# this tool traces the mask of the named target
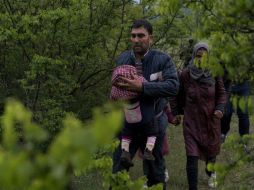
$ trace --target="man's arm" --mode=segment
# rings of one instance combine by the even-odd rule
[[[165,60],[164,65],[163,63],[162,75],[163,81],[155,82],[144,82],[143,85],[143,91],[142,91],[144,96],[161,97],[165,97],[177,95],[179,87],[179,82],[175,66],[171,60],[171,58],[165,55],[162,55],[166,57],[162,57],[161,59]]]
[[[116,85],[120,88],[136,92],[142,93],[143,96],[160,97],[166,97],[170,96],[175,95],[178,93],[179,83],[177,73],[174,65],[172,62],[170,57],[165,54],[162,54],[157,57],[153,58],[156,59],[161,59],[162,63],[162,75],[163,81],[149,82],[144,82],[142,83],[138,78],[138,76],[132,76],[132,79],[128,79],[123,77],[120,77],[120,78],[122,82],[117,83]],[[116,65],[120,65],[119,63]]]

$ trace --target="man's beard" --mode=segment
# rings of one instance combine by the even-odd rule
[[[134,48],[133,49],[134,53],[139,55],[142,56],[147,52],[148,48],[147,49],[141,46],[137,45],[136,45],[132,47]]]

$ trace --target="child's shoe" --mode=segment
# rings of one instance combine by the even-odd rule
[[[123,167],[127,169],[133,166],[134,166],[133,162],[132,162],[130,153],[124,150],[122,150],[122,153],[120,158],[120,162]]]
[[[145,149],[143,157],[143,159],[147,160],[151,160],[151,161],[155,160],[155,158],[152,153],[153,152],[147,149]]]

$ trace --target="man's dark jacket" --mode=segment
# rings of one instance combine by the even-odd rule
[[[156,115],[160,113],[166,105],[167,103],[166,97],[172,96],[176,96],[178,92],[179,86],[178,76],[174,65],[170,57],[166,54],[162,52],[155,50],[150,50],[141,61],[142,63],[142,71],[143,77],[148,81],[143,83],[143,90],[142,94],[139,99],[141,107],[142,116],[144,121],[146,122],[152,119]],[[133,51],[124,51],[119,57],[116,61],[116,66],[122,65],[126,64],[135,66],[135,61],[136,63],[135,57]]]

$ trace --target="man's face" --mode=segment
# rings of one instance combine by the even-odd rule
[[[139,27],[141,28],[133,28],[131,32],[131,37],[132,47],[135,54],[144,55],[150,47],[150,46],[152,42],[152,35],[149,35],[148,31],[143,27]]]

